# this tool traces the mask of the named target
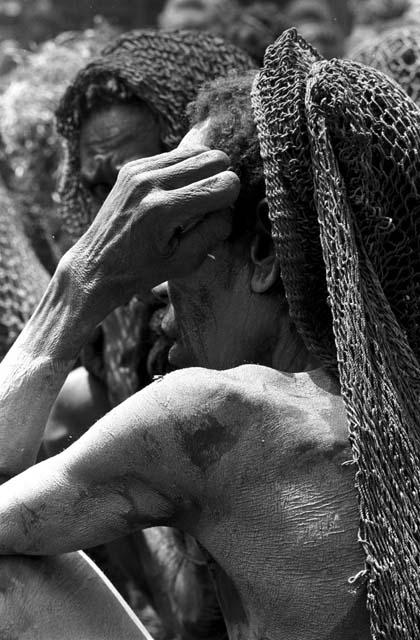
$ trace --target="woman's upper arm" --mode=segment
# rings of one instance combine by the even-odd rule
[[[0,553],[21,553],[47,555],[85,548],[117,538],[133,530],[160,524],[174,524],[179,516],[188,509],[197,508],[206,483],[207,471],[217,460],[219,439],[223,440],[222,420],[217,409],[225,394],[218,391],[219,379],[198,370],[174,373],[143,390],[106,415],[74,444],[61,454],[32,467],[0,487]]]

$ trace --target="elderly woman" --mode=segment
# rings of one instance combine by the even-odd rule
[[[61,211],[65,229],[73,241],[77,240],[90,224],[114,184],[121,166],[130,160],[149,156],[174,148],[185,134],[188,124],[185,107],[195,98],[200,85],[213,79],[224,76],[235,70],[242,71],[252,68],[252,63],[246,54],[216,36],[187,32],[174,32],[136,31],[122,35],[96,60],[87,65],[77,76],[66,92],[58,111],[58,129],[65,139],[66,160],[60,192],[62,204]],[[103,324],[96,357],[92,357],[92,349],[85,351],[85,364],[95,377],[104,382],[111,407],[118,404],[134,393],[150,379],[145,367],[148,344],[144,326],[153,305],[133,300],[129,306],[116,310]]]
[[[134,31],[121,36],[78,74],[67,90],[58,111],[58,128],[65,138],[66,162],[61,188],[62,213],[65,227],[72,239],[76,241],[92,221],[115,183],[120,167],[130,161],[174,149],[189,127],[185,108],[196,96],[201,84],[236,70],[245,71],[254,66],[247,55],[215,35],[185,32]],[[45,444],[49,453],[56,453],[78,437],[110,408],[119,404],[151,381],[147,364],[149,352],[155,346],[151,369],[156,372],[156,344],[148,322],[157,323],[152,314],[161,304],[151,295],[148,300],[135,300],[115,310],[102,322],[94,340],[83,351],[84,366],[71,373],[50,418]],[[154,530],[113,546],[112,555],[135,585],[152,596],[152,602],[172,629],[180,624],[180,634],[196,638],[217,632],[213,605],[205,595],[201,586],[192,587],[196,582],[203,583],[206,571],[196,545],[179,534]],[[186,582],[184,589],[197,595],[195,610],[184,602],[179,584]],[[158,573],[164,583],[177,579],[178,590],[156,588]],[[152,571],[143,567],[152,546],[154,578],[147,577]],[[169,339],[161,337],[166,355]]]
[[[65,94],[58,112],[58,128],[65,138],[66,152],[66,164],[61,186],[61,209],[65,229],[75,242],[90,224],[114,184],[121,166],[132,159],[145,157],[174,148],[185,133],[188,125],[186,107],[195,97],[200,86],[211,79],[224,76],[235,70],[246,70],[252,68],[252,63],[246,54],[215,36],[190,32],[172,32],[137,31],[122,35],[97,59],[80,72]],[[145,367],[148,344],[144,326],[154,305],[132,300],[129,306],[116,310],[103,324],[95,359],[91,357],[92,349],[85,353],[85,363],[90,371],[105,383],[109,400],[112,406],[124,400],[150,380]]]

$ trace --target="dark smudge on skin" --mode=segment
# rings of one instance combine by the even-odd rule
[[[79,489],[77,499],[75,505],[79,507],[82,511],[86,511],[86,505],[89,501],[94,500],[103,499],[107,492],[116,494],[121,497],[128,508],[121,509],[118,515],[124,524],[124,531],[135,531],[144,525],[149,526],[156,526],[162,524],[163,520],[167,521],[172,515],[172,513],[168,513],[165,518],[161,516],[154,518],[148,515],[147,519],[141,517],[138,508],[135,503],[132,489],[130,486],[130,481],[128,477],[114,479],[111,485],[107,486],[106,483],[98,483],[89,485],[87,489]],[[162,497],[162,506],[167,500],[163,495]]]
[[[222,456],[230,451],[237,444],[239,427],[231,425],[227,426],[219,421],[215,416],[209,415],[204,415],[200,417],[200,426],[192,433],[190,428],[187,430],[181,427],[177,428],[182,447],[193,465],[197,467],[204,472],[218,461]]]
[[[302,409],[294,405],[284,405],[281,409],[281,420],[282,424],[292,425],[296,425],[298,429],[307,422],[308,412],[306,408]]]
[[[36,540],[36,533],[37,527],[42,526],[43,520],[47,519],[45,513],[47,508],[47,504],[41,504],[39,508],[35,510],[22,503],[19,507],[19,514],[21,519],[23,534],[24,532],[24,538],[27,542],[27,550],[19,544],[19,553],[25,553],[26,550],[36,553],[40,549],[40,545]]]
[[[143,526],[159,526],[169,522],[173,517],[175,508],[175,504],[170,504],[167,498],[156,490],[153,491],[153,503],[158,495],[161,500],[161,504],[159,516],[152,516],[148,513],[147,517],[142,517],[136,504],[133,493],[133,489],[130,485],[128,478],[121,478],[113,488],[114,492],[121,496],[124,500],[129,508],[123,511],[119,514],[121,518],[127,526],[129,531],[134,531]]]

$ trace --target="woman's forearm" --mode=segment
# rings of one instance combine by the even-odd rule
[[[168,279],[184,277],[193,271],[205,260],[209,250],[228,237],[231,231],[230,207],[236,201],[240,187],[239,178],[228,169],[231,160],[221,152],[198,147],[181,149],[128,163],[120,172],[116,183],[88,230],[60,262],[45,295],[28,324],[0,366],[0,477],[7,478],[15,475],[34,463],[52,405],[80,350],[100,322],[116,307],[128,302],[133,295],[145,295],[153,287]]]
[[[96,324],[95,314],[86,313],[86,300],[83,294],[75,289],[75,284],[70,282],[70,275],[66,267],[59,267],[37,309],[19,337],[0,365],[0,482],[19,473],[35,462],[51,408],[84,343],[88,339]]]

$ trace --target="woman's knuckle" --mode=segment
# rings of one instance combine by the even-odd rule
[[[161,172],[158,170],[151,170],[140,173],[138,177],[138,181],[145,191],[149,192],[150,191],[160,191],[160,187],[162,180]]]
[[[129,164],[125,164],[120,170],[118,176],[118,181],[125,186],[129,187],[135,183],[136,174],[133,169]]]
[[[131,172],[128,166],[129,165],[123,165],[120,169],[118,173],[118,179],[122,181],[123,180],[129,179],[130,175],[131,177]]]
[[[150,189],[144,197],[144,201],[146,208],[148,208],[156,210],[160,210],[166,206],[167,200],[167,196],[162,189],[158,188],[154,184],[154,187]]]

